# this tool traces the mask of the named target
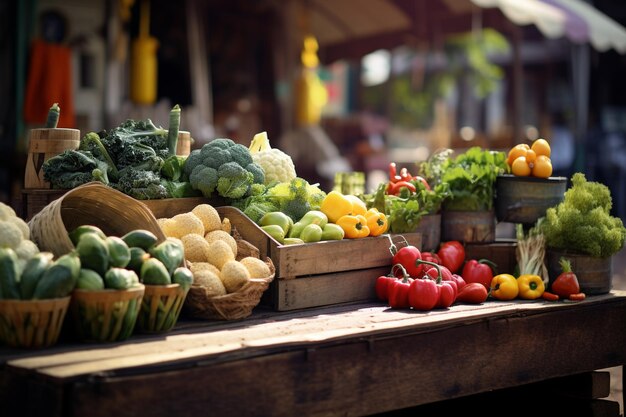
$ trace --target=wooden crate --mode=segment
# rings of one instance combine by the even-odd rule
[[[465,243],[466,258],[467,260],[472,259],[487,259],[495,263],[497,266],[496,273],[512,273],[517,265],[517,261],[515,252],[517,245],[516,240],[501,240],[491,243]]]
[[[37,189],[22,189],[22,212],[21,217],[28,221],[35,215],[40,212],[43,208],[53,201],[59,198],[65,194],[67,190]]]
[[[388,235],[358,239],[344,239],[340,241],[327,241],[295,245],[281,245],[239,210],[230,206],[215,206],[221,217],[227,217],[242,237],[259,249],[261,257],[271,257],[276,269],[275,279],[261,301],[279,311],[284,311],[340,303],[369,300],[375,298],[374,281],[378,276],[389,273],[391,266],[390,239]],[[146,203],[156,217],[170,217],[176,214],[190,211],[195,205],[208,202],[208,199],[186,199],[152,200]],[[410,244],[421,249],[421,233],[408,233],[403,235]],[[399,240],[394,237],[394,241],[397,245]]]

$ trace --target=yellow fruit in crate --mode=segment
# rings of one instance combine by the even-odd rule
[[[525,156],[519,156],[512,162],[511,168],[513,175],[518,176],[529,176],[531,173],[531,168],[528,163]]]
[[[537,159],[533,165],[532,170],[532,176],[540,178],[547,178],[551,176],[553,170],[550,158],[544,155],[538,155]]]
[[[525,144],[518,144],[513,147],[509,151],[507,159],[507,163],[512,167],[513,163],[518,157],[523,156],[525,157],[527,152],[530,148],[529,145]]]
[[[535,152],[537,156],[543,155],[549,158],[551,155],[551,149],[549,144],[547,140],[540,138],[534,141],[531,147],[531,151],[532,150]]]

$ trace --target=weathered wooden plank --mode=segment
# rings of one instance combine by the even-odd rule
[[[195,360],[202,361],[212,360],[229,355],[235,355],[240,358],[252,357],[268,350],[277,351],[286,347],[315,348],[324,343],[339,343],[350,340],[368,338],[384,338],[390,335],[430,333],[446,328],[454,328],[481,323],[488,323],[492,327],[520,318],[540,316],[552,319],[570,314],[577,316],[587,314],[594,317],[609,308],[624,308],[626,292],[590,297],[581,303],[517,302],[487,302],[482,305],[456,305],[449,309],[426,312],[387,309],[379,303],[352,306],[343,310],[338,308],[321,311],[316,310],[308,315],[303,313],[278,315],[245,323],[238,327],[226,323],[223,329],[217,324],[212,324],[210,331],[137,338],[125,343],[97,345],[83,345],[42,351],[36,355],[18,355],[5,357],[8,366],[17,369],[29,370],[58,379],[75,379],[85,375],[158,366],[167,367]],[[586,339],[598,329],[589,330],[584,327],[571,330],[578,332],[577,336]],[[556,335],[548,334],[544,336],[549,344]],[[511,335],[512,339],[507,343],[515,345],[515,336]],[[599,369],[607,366],[596,366],[588,370]],[[608,315],[615,321],[615,312]],[[622,327],[625,315],[620,317]],[[616,340],[625,336],[617,335]]]
[[[457,326],[438,327],[425,332],[406,331],[352,338],[342,342],[332,341],[314,346],[296,346],[242,359],[189,361],[185,366],[154,372],[121,371],[95,375],[72,383],[65,399],[69,416],[89,415],[94,416],[168,415],[191,416],[202,414],[237,416],[308,416],[367,415],[476,394],[616,365],[626,360],[626,335],[623,331],[626,303],[607,302],[573,308],[554,308],[511,316],[502,315]]]
[[[376,299],[375,282],[378,276],[388,274],[390,270],[389,266],[363,269],[351,271],[324,274],[319,276],[301,277],[293,279],[274,280],[270,286],[273,295],[272,306],[276,311],[286,311],[347,302],[368,301]]]

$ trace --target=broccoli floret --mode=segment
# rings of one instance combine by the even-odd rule
[[[189,177],[194,169],[197,165],[202,163],[202,158],[201,149],[196,149],[192,151],[187,157],[185,161],[183,169],[185,174]]]
[[[255,183],[253,184],[252,184],[248,193],[249,196],[259,196],[266,192],[266,186],[262,183]]]
[[[204,145],[212,148],[227,149],[235,145],[235,143],[232,139],[226,138],[217,138],[210,141],[208,144]]]
[[[234,160],[228,150],[217,148],[210,148],[205,145],[201,150],[201,164],[212,168],[217,169],[221,166]]]
[[[203,196],[210,197],[215,190],[217,186],[218,182],[218,173],[215,169],[202,165],[198,165],[192,172],[189,178],[189,181],[193,189],[198,190],[202,192]]]
[[[230,162],[220,166],[217,172],[218,175],[217,190],[220,195],[227,198],[236,199],[243,197],[246,193],[253,182],[254,178],[252,174],[235,162]]]
[[[264,184],[265,178],[265,173],[262,167],[256,163],[252,162],[245,166],[246,170],[252,173],[254,178],[254,183],[257,184]]]
[[[235,144],[227,149],[235,163],[236,162],[241,166],[245,168],[250,164],[254,162],[248,148],[240,144]]]
[[[260,198],[253,198],[245,208],[242,212],[253,221],[258,224],[260,220],[265,214],[269,212],[278,211],[279,209],[278,205],[269,200],[267,200]]]

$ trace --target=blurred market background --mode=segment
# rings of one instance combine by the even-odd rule
[[[127,118],[148,118],[165,127],[170,107],[179,103],[183,109],[181,129],[190,131],[196,148],[216,137],[228,137],[247,145],[255,133],[267,130],[272,144],[291,154],[301,176],[330,190],[336,171],[363,171],[368,189],[384,180],[390,160],[413,169],[436,149],[447,147],[460,151],[474,145],[503,150],[542,136],[551,142],[555,174],[569,176],[576,170],[610,186],[614,200],[613,214],[626,218],[626,29],[626,2],[615,0],[436,0],[187,0],[180,3],[160,0],[3,0],[0,4],[0,56],[2,101],[0,105],[0,199],[20,205],[29,129],[43,126],[48,106],[58,101],[62,110],[59,127],[76,127],[83,133],[114,127]]]

